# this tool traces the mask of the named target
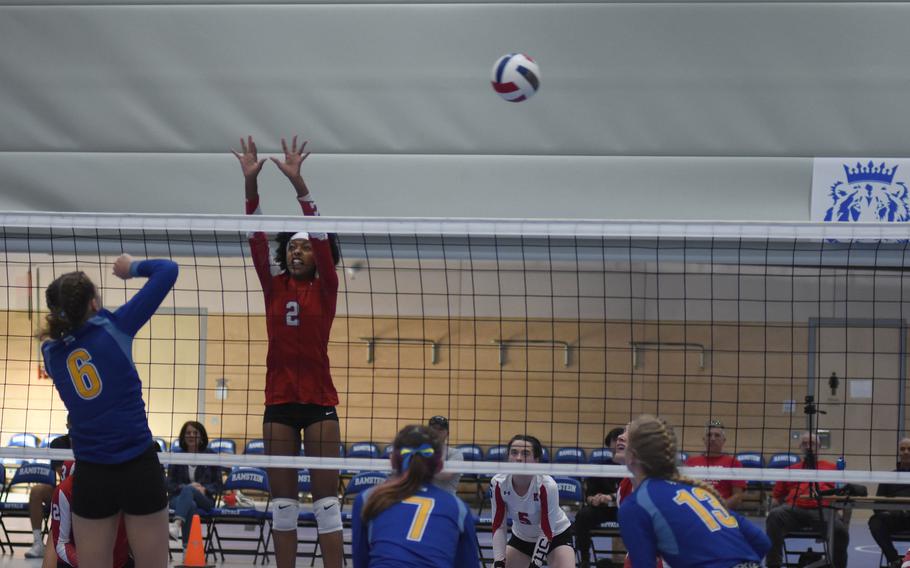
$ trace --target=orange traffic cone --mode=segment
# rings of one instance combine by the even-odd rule
[[[211,565],[207,565],[205,561],[204,543],[202,538],[201,523],[199,515],[194,515],[192,521],[188,540],[184,554],[184,563],[177,568],[215,568]]]

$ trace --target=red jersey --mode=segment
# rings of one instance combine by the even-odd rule
[[[616,500],[616,504],[617,508],[621,505],[622,500],[630,495],[634,490],[631,478],[626,477],[621,480],[617,490]]]
[[[72,526],[72,518],[71,509],[73,477],[69,476],[57,486],[54,491],[51,503],[51,541],[56,551],[59,560],[75,568],[79,566]],[[129,549],[124,522],[122,515],[114,547],[113,568],[119,568],[125,565],[129,558]]]
[[[813,509],[818,507],[818,500],[810,497],[810,482],[797,482],[779,481],[774,484],[771,498],[785,504],[794,505],[799,508]],[[816,470],[836,470],[835,464],[824,460],[818,460]],[[831,482],[819,482],[817,486],[818,491],[824,491],[834,489],[835,484]],[[804,469],[804,462],[800,462],[790,466],[786,469]],[[822,500],[822,505],[827,505],[828,500]]]
[[[685,465],[692,467],[719,467],[740,468],[744,466],[733,456],[729,455],[718,455],[709,457],[705,455],[690,456]],[[747,484],[745,481],[735,480],[712,480],[704,479],[705,482],[712,484],[719,494],[725,499],[729,499],[733,493],[733,489],[737,487],[745,490]]]
[[[252,259],[264,293],[268,342],[265,404],[305,403],[336,407],[339,401],[331,376],[328,352],[329,337],[336,310],[337,294],[339,284],[327,233],[310,233],[309,238],[315,258],[318,276],[311,281],[297,280],[286,273],[272,274],[270,260],[271,250],[265,233],[255,232],[250,239]],[[313,216],[318,214],[314,202],[300,199],[304,215]],[[258,199],[246,202],[247,214],[259,213]]]

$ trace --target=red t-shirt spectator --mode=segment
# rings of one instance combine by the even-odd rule
[[[694,467],[720,467],[739,468],[743,467],[741,463],[734,456],[723,454],[715,456],[698,455],[688,458],[685,466]],[[729,499],[733,493],[733,488],[738,487],[744,490],[747,485],[745,481],[733,480],[713,480],[705,479],[706,482],[711,483],[721,496],[725,499]]]

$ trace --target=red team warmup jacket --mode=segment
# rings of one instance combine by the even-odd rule
[[[775,483],[772,492],[772,499],[788,505],[794,505],[799,508],[813,509],[818,507],[819,504],[817,500],[810,497],[810,482],[795,482],[779,481]],[[824,460],[818,460],[816,469],[821,470],[836,470],[835,464]],[[833,489],[836,485],[832,482],[819,482],[817,485],[819,491],[827,491]],[[800,462],[790,466],[786,469],[804,469],[804,462]],[[827,505],[829,501],[823,499],[822,504]]]
[[[315,258],[318,277],[311,281],[298,281],[286,273],[272,274],[269,242],[264,232],[255,232],[249,240],[253,262],[264,293],[268,342],[265,405],[297,403],[330,406],[338,406],[339,399],[331,377],[328,353],[328,343],[335,312],[339,282],[335,269],[327,233],[310,233],[310,240]],[[305,216],[319,215],[312,201],[299,200]],[[246,202],[247,214],[259,214],[259,203],[258,199]]]

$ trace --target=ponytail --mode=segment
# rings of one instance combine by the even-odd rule
[[[713,485],[681,475],[676,465],[677,453],[677,443],[674,431],[663,419],[650,415],[642,415],[631,423],[628,436],[628,448],[631,448],[646,477],[664,479],[703,489],[713,495],[723,506],[723,500]]]
[[[59,339],[71,333],[83,325],[90,315],[90,302],[96,295],[96,287],[83,271],[66,273],[54,280],[46,289],[45,298],[49,312],[45,319],[45,326],[38,334],[38,339]]]
[[[361,518],[365,523],[393,505],[415,495],[422,485],[432,482],[433,477],[442,468],[442,445],[426,426],[411,425],[406,427],[399,432],[394,441],[391,459],[394,471],[392,478],[372,490],[362,510]]]

